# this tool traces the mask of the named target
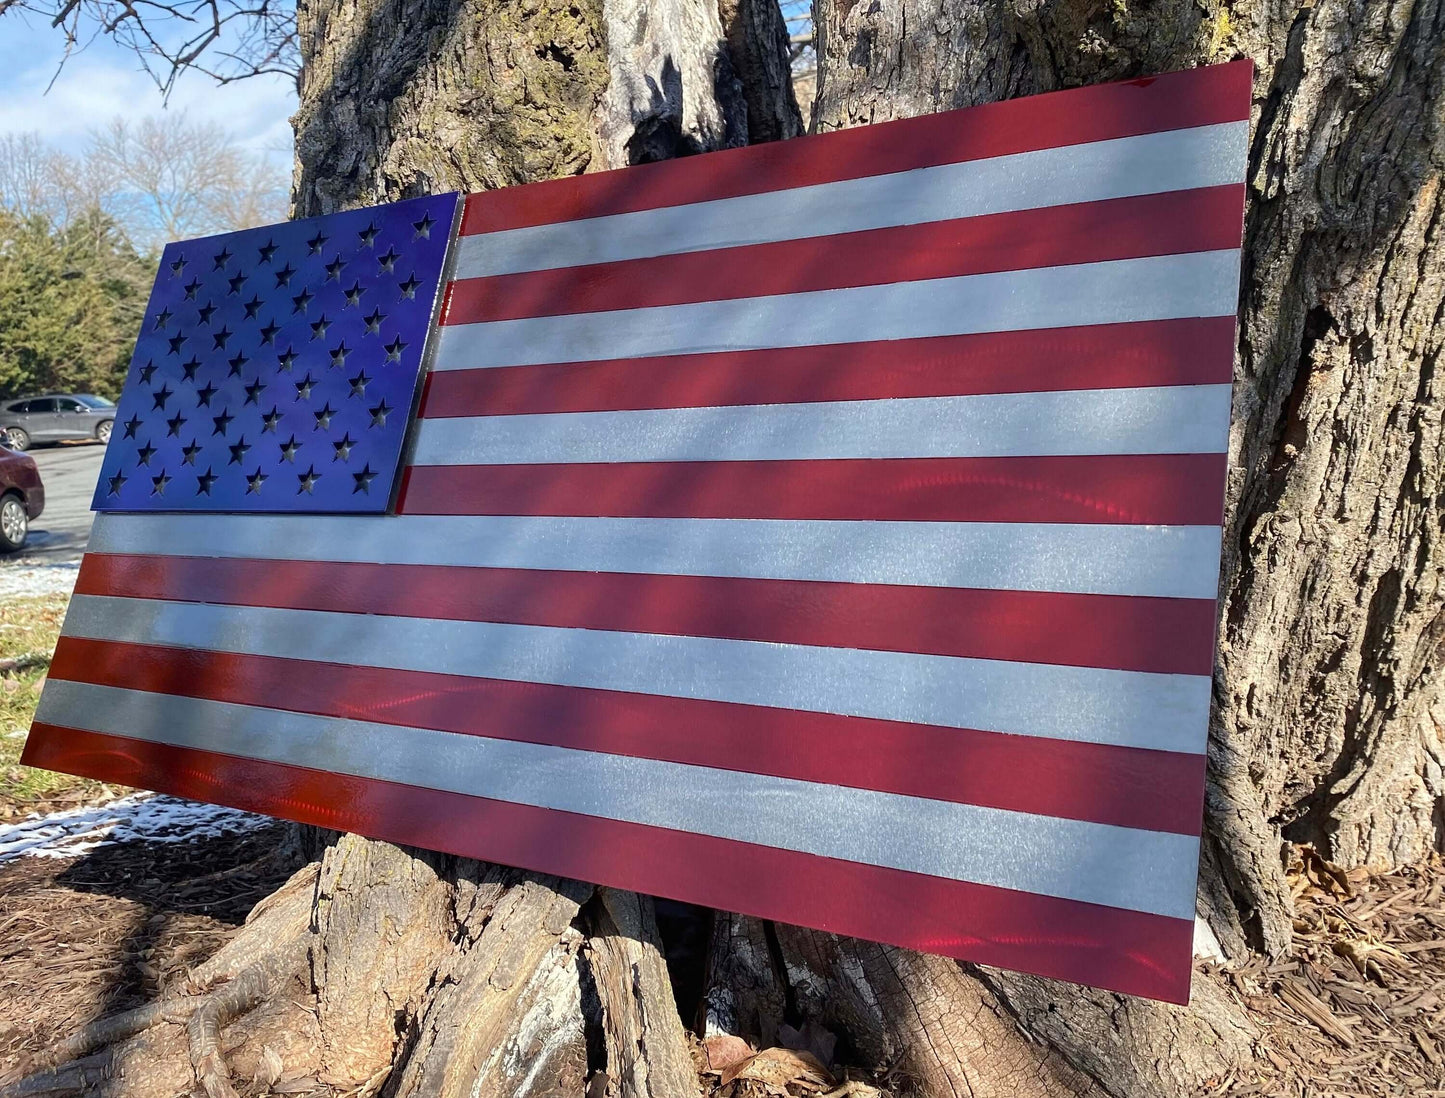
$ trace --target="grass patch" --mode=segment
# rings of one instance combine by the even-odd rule
[[[20,765],[19,760],[69,600],[66,594],[6,599],[0,605],[0,821],[108,797],[120,793],[119,787]]]

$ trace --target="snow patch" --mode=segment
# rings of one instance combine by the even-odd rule
[[[56,594],[68,594],[73,591],[79,568],[79,561],[37,565],[17,565],[7,564],[0,568],[0,597],[32,597]]]
[[[102,805],[65,810],[0,826],[0,862],[24,855],[59,858],[79,857],[103,846],[126,842],[180,842],[211,838],[252,830],[272,823],[272,819],[232,809],[161,795],[140,792]]]
[[[1197,958],[1221,964],[1226,963],[1226,958],[1216,936],[1207,921],[1200,917],[1196,917],[1193,938],[1193,954]]]

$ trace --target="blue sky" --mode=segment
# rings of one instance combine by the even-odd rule
[[[291,134],[288,118],[295,107],[294,84],[283,76],[263,76],[222,87],[194,72],[182,77],[166,105],[134,55],[103,38],[70,57],[49,91],[45,91],[63,55],[63,35],[49,26],[48,20],[13,10],[0,18],[0,134],[37,131],[68,152],[81,146],[88,131],[117,115],[135,121],[164,110],[185,112],[189,118],[217,122],[233,132],[243,146],[272,158],[289,175],[291,160]]]

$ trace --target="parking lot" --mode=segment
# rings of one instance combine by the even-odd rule
[[[0,568],[16,563],[47,564],[78,560],[85,547],[93,519],[90,503],[106,448],[97,442],[38,447],[30,452],[39,467],[46,492],[46,504],[43,514],[32,523],[26,547],[19,553],[0,557]]]

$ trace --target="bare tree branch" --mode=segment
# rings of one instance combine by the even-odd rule
[[[56,74],[75,51],[82,50],[98,36],[106,36],[134,52],[163,95],[169,95],[182,71],[195,70],[223,84],[261,74],[284,74],[296,79],[300,71],[294,0],[0,0],[0,18],[11,11],[31,13],[45,19],[65,36],[65,50]]]

